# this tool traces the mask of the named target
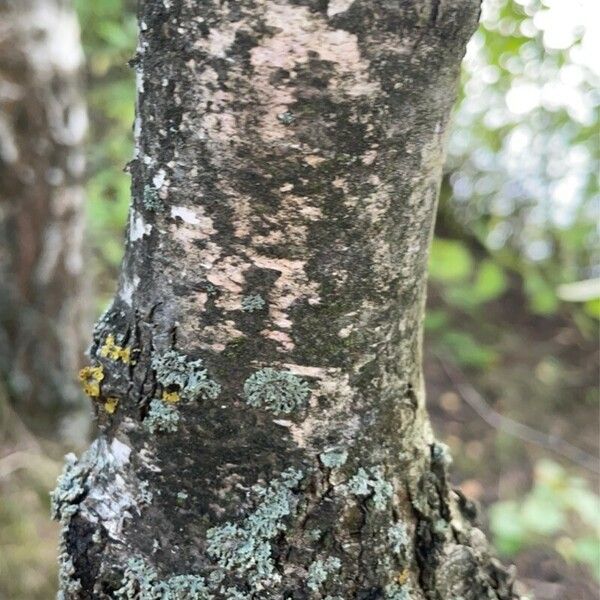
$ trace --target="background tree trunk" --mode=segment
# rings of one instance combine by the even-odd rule
[[[137,148],[132,167],[134,198],[118,295],[95,329],[91,366],[82,372],[103,432],[79,462],[71,455],[52,498],[55,515],[62,520],[61,591],[64,598],[149,598],[506,599],[515,597],[510,576],[489,554],[470,503],[447,485],[446,470],[450,460],[444,447],[434,441],[425,411],[421,370],[421,336],[427,259],[443,157],[443,141],[465,44],[476,26],[479,6],[475,0],[401,2],[365,0],[247,0],[236,3],[145,0],[139,5],[140,41],[134,63],[138,75]]]
[[[0,249],[0,372],[10,397],[19,413],[37,434],[55,436],[62,427],[65,415],[69,414],[70,440],[76,435],[83,442],[87,428],[84,421],[73,420],[73,411],[78,409],[85,415],[83,398],[74,377],[81,362],[87,325],[82,254],[84,222],[82,181],[85,163],[82,145],[87,128],[87,116],[81,88],[80,72],[83,62],[77,21],[70,0],[4,0],[0,5],[0,233],[2,241]]]

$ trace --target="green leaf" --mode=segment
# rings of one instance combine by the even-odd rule
[[[545,498],[540,496],[532,495],[523,503],[521,514],[522,522],[526,529],[536,534],[548,536],[556,533],[562,529],[566,521],[566,517],[565,512],[559,502],[553,501],[552,496]]]
[[[488,368],[497,358],[497,353],[491,349],[478,343],[472,336],[465,332],[453,331],[448,331],[442,337],[440,341],[441,345],[452,355],[452,358],[462,366],[483,369]]]
[[[496,263],[488,259],[484,259],[480,264],[477,272],[477,276],[472,289],[473,296],[477,298],[477,303],[483,303],[498,298],[505,290],[507,286],[507,282],[505,274],[502,268]]]
[[[529,300],[529,306],[532,311],[537,314],[547,315],[555,312],[558,307],[558,300],[555,291],[549,284],[537,271],[530,270],[525,274],[524,281],[525,291]]]
[[[425,330],[431,332],[440,330],[447,326],[448,320],[448,315],[446,311],[440,310],[430,310],[426,312],[424,324]]]
[[[584,312],[589,316],[596,319],[600,320],[600,298],[596,299],[590,300],[584,304]]]
[[[588,564],[592,570],[596,578],[600,579],[600,542],[597,537],[586,537],[577,539],[574,543],[573,558],[578,561]]]
[[[513,501],[507,501],[494,504],[490,509],[490,527],[494,537],[494,543],[497,549],[502,553],[506,555],[511,555],[517,552],[524,544],[524,537],[526,532],[521,521],[517,503]]]
[[[473,269],[472,258],[468,250],[461,242],[453,240],[436,238],[433,241],[430,253],[429,262],[429,273],[431,278],[443,282],[453,282],[462,281],[468,278]]]

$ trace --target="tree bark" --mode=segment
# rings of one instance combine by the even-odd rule
[[[87,127],[86,107],[83,99],[80,72],[83,62],[77,20],[70,2],[63,0],[5,0],[0,3],[0,237],[0,375],[18,412],[37,434],[57,437],[68,415],[68,437],[84,443],[87,418],[73,426],[75,410],[87,416],[84,397],[74,376],[82,361],[89,315],[85,310],[85,283],[82,256],[84,222],[82,181],[85,163],[82,145]]]
[[[144,0],[139,7],[140,39],[134,62],[138,77],[136,156],[131,164],[133,195],[126,252],[117,297],[95,329],[91,365],[81,374],[95,405],[102,434],[78,462],[72,455],[53,495],[54,514],[63,521],[61,597],[65,598],[386,599],[514,599],[512,577],[491,557],[469,501],[450,488],[445,474],[450,460],[445,447],[434,440],[425,410],[421,366],[421,343],[427,257],[442,166],[444,137],[465,45],[478,20],[478,1],[253,0],[225,3],[215,0]]]

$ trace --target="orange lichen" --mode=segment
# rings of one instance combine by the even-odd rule
[[[90,365],[82,368],[79,372],[79,379],[81,380],[84,392],[91,397],[98,397],[100,394],[100,383],[104,378],[103,366],[97,366],[95,367]]]
[[[115,341],[114,335],[110,334],[106,338],[105,342],[100,349],[99,353],[101,357],[108,358],[115,361],[120,360],[127,365],[130,361],[131,357],[131,348],[119,346]]]
[[[178,392],[174,391],[170,392],[165,390],[162,394],[162,400],[167,403],[170,404],[174,404],[180,401],[180,396]]]
[[[105,402],[103,406],[105,412],[109,414],[114,414],[116,411],[119,403],[119,399],[115,397],[109,397]]]

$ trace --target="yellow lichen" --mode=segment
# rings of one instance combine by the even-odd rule
[[[82,368],[79,372],[79,378],[82,382],[83,389],[86,394],[91,397],[98,397],[100,394],[100,383],[104,378],[103,366],[97,366],[95,367],[90,365]]]
[[[119,403],[119,399],[114,397],[109,397],[106,401],[103,406],[105,412],[109,414],[114,414],[117,409]]]
[[[179,392],[175,391],[170,392],[165,390],[162,394],[162,400],[165,402],[169,404],[174,404],[178,402],[179,402],[180,398]]]
[[[115,341],[114,335],[109,334],[99,352],[100,356],[116,361],[120,360],[127,365],[130,361],[131,348],[119,346]]]
[[[408,580],[409,576],[409,570],[405,568],[400,572],[396,574],[395,579],[396,583],[400,585],[404,585]]]

